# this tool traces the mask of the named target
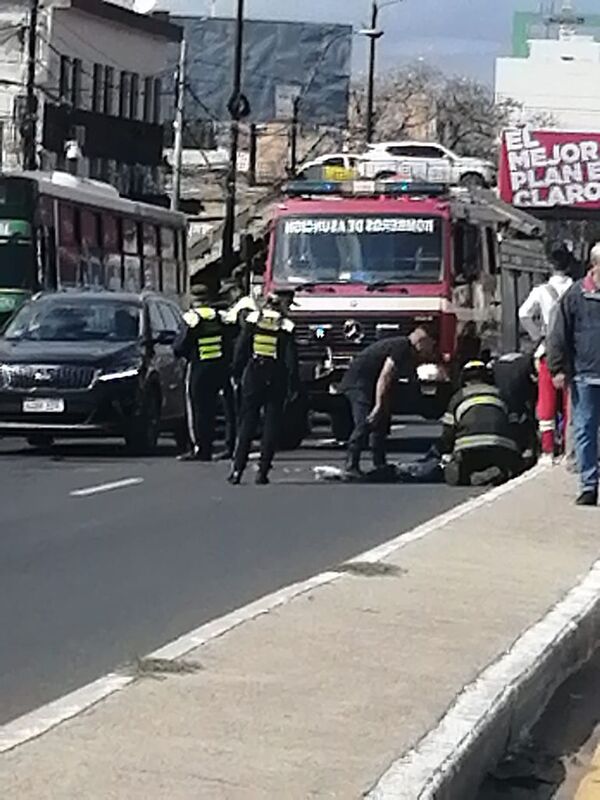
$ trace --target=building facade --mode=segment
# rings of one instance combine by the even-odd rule
[[[525,48],[522,41],[523,23],[518,26],[519,35],[515,39],[514,47],[516,55],[497,59],[495,92],[497,101],[513,100],[519,104],[522,110],[515,113],[512,123],[519,124],[533,121],[575,131],[600,130],[600,43],[591,32],[583,34],[579,31],[586,29],[586,20],[563,10],[561,15],[547,18],[549,34],[544,38],[528,39]]]
[[[50,0],[41,5],[38,28],[36,74],[39,166],[43,169],[69,168],[81,175],[111,182],[125,195],[143,197],[161,194],[163,185],[163,124],[171,104],[166,90],[173,54],[178,52],[183,32],[163,15],[147,16],[102,0]],[[27,35],[28,15],[21,2],[0,2],[0,117],[2,121],[2,164],[4,169],[21,167],[22,162],[22,127],[27,60]]]

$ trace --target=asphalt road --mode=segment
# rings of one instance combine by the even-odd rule
[[[141,460],[125,457],[119,445],[66,443],[50,454],[36,452],[13,440],[0,441],[0,724],[66,693],[200,625],[276,589],[319,572],[405,531],[463,501],[475,490],[450,489],[444,486],[352,486],[315,483],[312,470],[315,464],[340,464],[343,453],[322,442],[313,442],[301,450],[280,456],[270,487],[254,487],[250,473],[245,486],[234,488],[225,483],[228,464],[178,464],[168,442],[156,458]],[[426,450],[436,431],[431,425],[410,424],[397,434],[395,459],[407,460]],[[125,480],[126,486],[95,494],[94,487]]]

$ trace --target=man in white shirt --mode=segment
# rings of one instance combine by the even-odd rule
[[[573,280],[567,273],[571,263],[571,255],[567,248],[563,246],[553,251],[551,258],[553,266],[553,274],[547,282],[533,288],[528,297],[519,310],[519,316],[522,327],[537,346],[535,355],[538,366],[539,377],[537,413],[541,435],[542,454],[551,459],[554,454],[559,393],[554,386],[546,361],[546,339],[556,309],[561,298],[572,285]],[[562,394],[563,400],[563,415],[566,423],[568,407],[568,394],[565,390]]]

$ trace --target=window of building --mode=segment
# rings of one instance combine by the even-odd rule
[[[71,103],[74,108],[78,108],[81,106],[82,70],[82,64],[81,59],[75,58],[72,61],[71,95]]]
[[[104,81],[103,104],[102,110],[104,114],[111,115],[114,113],[114,68],[107,66],[104,69]]]
[[[153,122],[153,86],[154,82],[152,77],[145,77],[144,82],[143,116],[144,121],[149,122]]]
[[[119,98],[119,117],[128,117],[129,113],[129,109],[131,81],[131,76],[127,71],[122,71],[120,75]]]
[[[91,106],[93,112],[100,112],[102,109],[102,98],[104,75],[104,69],[103,65],[96,63],[93,69],[92,99]]]
[[[154,79],[153,113],[152,120],[155,124],[160,124],[162,120],[162,82],[160,78]]]
[[[65,102],[69,100],[71,79],[70,70],[70,60],[68,56],[60,55],[59,92],[60,100]]]
[[[129,115],[131,119],[138,119],[139,113],[139,74],[133,73],[130,80],[130,106]]]

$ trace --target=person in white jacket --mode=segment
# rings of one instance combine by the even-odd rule
[[[553,274],[547,282],[533,288],[529,295],[519,310],[519,318],[523,328],[537,347],[535,354],[538,365],[538,394],[537,413],[541,437],[542,454],[548,458],[553,458],[556,444],[556,423],[559,399],[559,393],[554,386],[546,361],[546,340],[552,321],[555,310],[561,298],[574,282],[568,273],[572,259],[567,247],[563,246],[553,251],[551,257],[553,268]],[[565,390],[562,394],[563,400],[563,415],[566,423],[568,412],[568,394]]]

